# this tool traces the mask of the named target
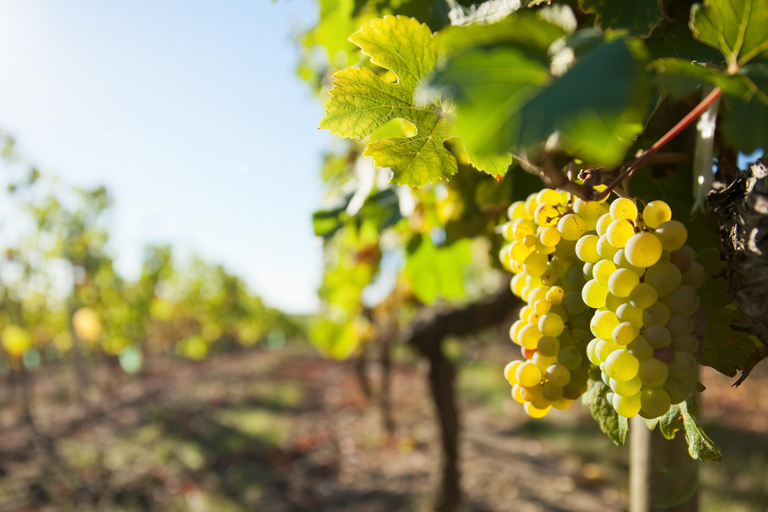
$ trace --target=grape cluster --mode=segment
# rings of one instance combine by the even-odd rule
[[[587,347],[587,358],[601,369],[603,381],[613,390],[609,397],[615,410],[624,417],[640,415],[646,418],[656,418],[666,413],[672,404],[680,403],[696,389],[699,340],[702,328],[697,290],[705,281],[705,270],[695,260],[695,252],[686,245],[687,231],[683,224],[671,219],[671,209],[664,201],[649,202],[640,215],[634,201],[621,197],[611,203],[609,212],[601,216],[596,225],[596,234],[587,234],[580,238],[578,255],[583,264],[584,274],[592,276],[581,291],[584,302],[596,310],[590,324],[594,338]]]
[[[610,203],[577,199],[569,204],[566,195],[547,188],[509,206],[509,222],[501,228],[508,243],[500,252],[501,263],[515,274],[511,281],[512,291],[526,302],[510,331],[511,340],[521,346],[523,359],[510,362],[503,372],[512,386],[512,395],[531,417],[543,417],[552,407],[563,409],[584,393],[591,364],[599,368],[604,382],[611,388],[609,399],[619,415],[657,418],[691,394],[697,385],[698,350],[704,322],[696,290],[705,282],[705,272],[686,243],[687,231],[684,225],[671,219],[671,209],[662,201],[649,202],[640,215],[634,201],[622,197]]]
[[[507,212],[511,221],[503,226],[504,236],[510,243],[501,250],[500,258],[503,265],[515,273],[511,283],[512,292],[527,302],[510,331],[511,340],[521,346],[523,359],[510,362],[505,369],[505,376],[512,386],[512,394],[515,400],[523,404],[526,412],[533,417],[543,417],[552,408],[565,409],[586,390],[590,363],[586,356],[586,347],[591,337],[588,329],[592,313],[582,299],[580,291],[585,282],[577,257],[578,247],[577,241],[586,231],[594,229],[600,214],[608,211],[607,206],[601,203],[576,202],[575,209],[568,205],[567,196],[550,189],[545,189],[523,201],[512,204]]]

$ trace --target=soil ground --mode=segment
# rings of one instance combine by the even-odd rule
[[[305,349],[251,350],[213,356],[201,363],[166,357],[149,361],[142,376],[132,377],[106,362],[91,367],[82,400],[72,400],[77,383],[69,366],[42,369],[31,378],[33,428],[23,417],[18,386],[11,386],[7,377],[0,385],[0,511],[213,511],[296,512],[300,511],[419,512],[428,510],[438,483],[440,453],[438,435],[426,387],[426,367],[406,359],[395,366],[393,378],[395,433],[390,437],[383,431],[380,410],[362,394],[352,363],[327,360]],[[500,375],[507,349],[496,347],[462,359],[460,372],[463,486],[469,511],[566,511],[593,512],[626,510],[627,448],[612,445],[578,404],[541,420],[530,420],[508,397],[509,388]],[[701,379],[707,387],[702,419],[708,433],[724,452],[723,462],[702,464],[700,498],[702,511],[745,512],[768,511],[768,395],[763,393],[768,377],[763,367],[739,389],[729,387],[733,380],[705,371]],[[375,383],[381,369],[371,365],[369,375]]]

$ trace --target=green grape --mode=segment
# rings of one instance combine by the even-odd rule
[[[598,240],[596,245],[596,249],[601,258],[612,261],[618,249],[610,244],[606,235],[601,235]]]
[[[669,309],[663,302],[656,302],[648,308],[643,311],[643,322],[645,326],[660,325],[666,325],[672,315]]]
[[[696,359],[692,354],[685,351],[674,351],[674,358],[668,365],[670,375],[674,377],[685,377],[695,373],[698,367],[698,363]]]
[[[570,316],[563,306],[560,304],[555,304],[557,305],[553,305],[550,311],[555,314],[556,314],[561,317],[561,318],[564,322],[568,322]],[[566,332],[568,331],[563,331]]]
[[[637,267],[633,265],[626,259],[625,250],[623,248],[618,250],[614,256],[613,262],[618,266],[616,267],[630,270],[637,274],[638,277],[644,276],[645,272],[645,268]]]
[[[608,281],[612,273],[617,270],[616,266],[611,260],[604,259],[597,262],[593,267],[593,277],[600,285],[608,286]]]
[[[554,247],[560,242],[561,238],[560,232],[553,226],[543,227],[538,236],[538,237],[542,245],[549,247]]]
[[[629,294],[630,304],[639,309],[646,309],[653,305],[658,299],[658,294],[655,288],[650,284],[645,282],[638,284]]]
[[[568,240],[563,237],[557,246],[557,250],[560,255],[564,258],[570,258],[575,257],[575,248],[576,240]]]
[[[612,400],[612,405],[618,414],[626,418],[630,418],[635,416],[640,412],[641,406],[641,393],[636,393],[635,395],[629,396],[623,396],[616,394],[613,395]]]
[[[690,268],[686,272],[682,274],[682,284],[690,286],[696,289],[700,288],[706,281],[706,272],[703,266],[696,262],[692,262]]]
[[[586,351],[587,357],[592,364],[599,366],[601,360],[598,356],[596,350],[599,342],[604,341],[599,338],[594,338],[588,343]]]
[[[517,384],[516,371],[519,365],[523,364],[523,361],[518,360],[514,360],[507,364],[504,370],[504,375],[508,382],[512,385]]]
[[[610,206],[610,215],[614,221],[622,219],[634,221],[636,219],[638,212],[636,204],[631,199],[625,198],[620,198],[613,201]]]
[[[687,335],[692,333],[694,329],[694,324],[693,319],[689,316],[678,314],[673,314],[670,318],[666,325],[673,338],[675,337]]]
[[[629,303],[621,303],[616,310],[616,314],[620,321],[631,323],[639,329],[643,326],[643,311]]]
[[[600,339],[600,341],[596,344],[595,349],[595,353],[600,361],[605,362],[612,353],[618,350],[622,347],[610,339]]]
[[[654,349],[643,335],[639,335],[631,342],[626,347],[627,351],[637,358],[639,361],[643,361],[654,356]]]
[[[561,304],[564,296],[564,291],[562,287],[558,286],[554,286],[546,293],[546,300],[550,302],[551,304],[556,305]]]
[[[574,263],[567,258],[562,257],[555,253],[550,261],[550,265],[555,274],[559,276],[564,276]]]
[[[585,349],[588,343],[591,341],[592,337],[591,333],[589,329],[573,328],[572,332],[574,344],[580,349]]]
[[[527,361],[517,367],[516,374],[516,379],[519,384],[524,387],[529,387],[534,386],[540,382],[541,382],[543,376],[541,370],[534,363]]]
[[[511,259],[521,263],[523,263],[530,254],[531,252],[529,248],[524,244],[520,242],[514,241],[509,247],[509,254]]]
[[[606,234],[608,227],[613,221],[612,217],[611,217],[610,213],[606,213],[600,216],[596,224],[596,230],[597,234],[601,237]]]
[[[610,386],[610,384],[611,378],[605,373],[601,371],[601,374],[600,375],[601,379],[606,386]],[[604,363],[603,366],[602,365],[601,370],[604,366]]]
[[[590,331],[596,336],[603,339],[612,339],[612,332],[620,323],[616,314],[610,311],[601,311],[597,310],[594,314],[590,323]]]
[[[510,339],[514,342],[519,345],[519,340],[518,342],[519,334],[519,330],[526,324],[521,320],[517,320],[519,321],[514,322],[510,328],[509,335]]]
[[[612,339],[620,345],[627,345],[635,339],[636,339],[639,334],[639,328],[628,322],[622,322],[615,327],[612,332]]]
[[[687,238],[687,230],[681,222],[674,220],[670,220],[665,222],[664,222],[657,227],[655,233],[661,243],[664,250],[672,252],[679,249],[684,245]]]
[[[541,315],[544,315],[550,312],[552,305],[549,301],[544,299],[541,299],[534,302],[533,305],[535,312]]]
[[[542,396],[550,402],[554,402],[562,398],[563,392],[563,386],[558,386],[550,382],[545,382],[542,386]]]
[[[536,252],[532,252],[525,260],[523,266],[524,270],[530,275],[535,276],[542,276],[547,269],[548,259],[546,255]]]
[[[526,213],[525,208],[525,201],[514,201],[510,206],[507,211],[508,218],[512,219],[516,219],[525,216]]]
[[[559,206],[563,204],[563,199],[560,193],[553,189],[545,188],[536,194],[536,199],[539,205],[544,204],[555,206]]]
[[[534,303],[539,300],[545,300],[547,292],[548,292],[548,288],[543,286],[538,286],[531,289],[528,296],[527,301],[530,304]]]
[[[546,373],[546,377],[547,381],[557,386],[564,387],[570,380],[570,371],[563,365],[558,363],[554,363],[547,368]]]
[[[538,326],[540,331],[546,336],[550,336],[557,337],[562,333],[565,326],[563,321],[557,314],[544,314],[539,320]]]
[[[526,199],[525,204],[525,211],[528,216],[533,216],[538,205],[537,194],[530,194]]]
[[[583,234],[585,230],[585,224],[583,220],[580,216],[573,214],[566,214],[558,221],[558,229],[565,240],[572,241],[578,240]]]
[[[654,358],[650,358],[640,362],[640,365],[638,374],[641,381],[645,387],[658,387],[664,384],[667,379],[669,372],[668,366],[664,363]]]
[[[553,401],[551,406],[556,409],[561,410],[567,409],[573,402],[573,400],[571,399],[565,398],[564,396],[559,399],[555,401]],[[565,389],[563,389],[564,394],[565,393]]]
[[[612,221],[606,232],[607,241],[613,246],[617,248],[623,248],[630,237],[632,237],[635,233],[633,225],[628,221],[624,219],[621,219]]]
[[[544,227],[551,226],[557,223],[560,215],[558,210],[553,206],[546,204],[539,204],[534,213],[534,219],[537,224]]]
[[[587,304],[585,304],[580,295],[576,293],[571,293],[566,296],[563,303],[568,314],[573,315],[577,315],[583,312],[587,309]]]
[[[585,284],[582,290],[582,299],[587,306],[594,308],[602,307],[605,303],[605,299],[609,291],[608,287],[600,284],[596,280],[592,279]]]
[[[670,346],[671,341],[671,335],[668,329],[661,325],[651,325],[646,328],[643,334],[650,345],[655,349],[659,349]]]
[[[549,401],[544,398],[542,390],[542,384],[538,384],[530,387],[524,387],[521,393],[525,400],[535,407],[541,409],[545,408],[549,406]]]
[[[520,330],[517,338],[520,345],[527,349],[536,349],[538,342],[543,335],[537,325],[528,324],[522,327]]]
[[[560,342],[557,338],[549,336],[544,336],[539,339],[537,346],[537,353],[549,357],[553,357],[557,356],[560,350]]]
[[[531,359],[531,363],[532,362],[541,370],[543,374],[549,366],[557,362],[557,357],[548,357],[536,352]]]
[[[605,371],[611,378],[621,382],[630,380],[638,375],[640,364],[639,360],[623,348],[614,351],[609,355],[605,361]]]
[[[692,286],[682,285],[676,289],[669,293],[663,300],[673,314],[691,316],[699,309],[700,303],[700,299],[697,292]]]
[[[513,236],[514,240],[522,242],[525,237],[534,234],[536,229],[534,224],[530,220],[523,218],[519,218],[513,221],[512,228]]]
[[[649,267],[657,263],[661,257],[662,253],[662,245],[659,239],[653,233],[638,233],[630,237],[625,244],[625,256],[629,262],[636,267],[645,268]]]
[[[601,259],[596,247],[598,240],[598,236],[592,234],[588,234],[581,237],[576,244],[575,249],[577,257],[582,261],[588,263],[596,263]]]
[[[605,308],[610,311],[616,313],[619,307],[624,303],[624,299],[615,295],[609,291],[606,297]]]
[[[600,213],[600,203],[593,201],[589,202],[578,198],[574,202],[574,211],[578,214],[583,218],[589,218],[598,217]]]
[[[513,399],[517,402],[521,404],[525,404],[525,399],[523,398],[522,393],[521,394],[523,388],[519,384],[515,384],[512,386],[512,390],[511,392]]]
[[[582,271],[582,276],[584,277],[585,281],[589,280],[593,278],[593,271],[594,263],[590,263],[588,262],[583,264]]]
[[[648,203],[643,210],[643,220],[646,225],[647,226],[654,229],[658,227],[663,223],[671,220],[671,209],[665,201],[656,200]]]
[[[627,381],[617,381],[614,379],[609,379],[609,385],[615,394],[622,396],[631,396],[636,394],[641,391],[642,384],[637,376]]]
[[[583,358],[580,351],[574,346],[566,346],[561,349],[557,356],[557,362],[561,364],[570,370],[572,370],[578,367],[582,364]]]
[[[640,413],[644,418],[649,419],[657,418],[666,414],[669,410],[671,406],[671,402],[669,394],[662,388],[650,388],[642,390],[641,395],[641,409]]]
[[[523,244],[530,249],[534,249],[536,245],[537,238],[534,234],[525,235],[521,242]]]
[[[611,274],[608,283],[608,287],[611,293],[618,297],[628,297],[630,293],[639,283],[639,278],[637,274],[631,270],[620,268]]]
[[[556,247],[548,246],[544,245],[538,237],[533,238],[534,244],[534,250],[542,254],[548,255],[552,254],[556,251]]]
[[[534,406],[530,402],[526,402],[524,405],[524,409],[527,414],[532,418],[541,418],[547,415],[550,409],[549,405],[546,408],[540,409]]]
[[[578,266],[573,266],[569,268],[566,274],[566,281],[574,288],[580,288],[584,285],[585,281],[583,274],[581,270]]]
[[[543,286],[542,280],[541,277],[537,276],[532,276],[524,274],[525,276],[526,283],[531,289]]]
[[[679,336],[673,336],[670,344],[671,348],[677,351],[682,351],[687,352],[692,354],[696,353],[699,348],[699,341],[694,335],[690,334]]]
[[[513,276],[511,280],[510,287],[513,293],[517,296],[521,296],[522,290],[526,285],[525,274],[517,274]]]
[[[668,393],[672,404],[677,404],[687,399],[695,390],[698,383],[696,373],[686,377],[678,378],[673,377],[666,381],[663,388]]]

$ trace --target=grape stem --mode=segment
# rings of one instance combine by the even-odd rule
[[[665,134],[649,149],[632,162],[626,170],[604,190],[598,194],[594,195],[590,200],[601,200],[605,198],[623,181],[634,173],[634,171],[644,163],[661,148],[678,135],[689,125],[695,120],[714,102],[721,96],[721,89],[716,87],[692,110],[671,129]]]

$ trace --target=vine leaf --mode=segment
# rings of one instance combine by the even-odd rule
[[[465,295],[464,282],[464,268],[471,260],[470,239],[463,239],[445,247],[436,248],[429,236],[422,235],[421,242],[416,250],[412,253],[407,255],[407,261],[403,272],[417,298],[427,304],[433,303],[437,298],[458,299]]]
[[[725,57],[729,70],[733,71],[754,58],[768,58],[768,0],[708,0],[703,3],[692,6],[690,27],[696,39],[719,50]]]
[[[720,254],[717,249],[711,248],[698,254],[696,259],[705,269],[709,278],[705,284],[699,291],[701,302],[701,308],[707,318],[707,326],[702,343],[702,355],[701,364],[713,368],[723,374],[733,377],[739,370],[743,369],[748,358],[754,352],[755,344],[746,333],[734,331],[731,326],[739,320],[739,312],[724,306],[732,302],[728,294],[728,281],[723,277],[712,277],[720,275],[725,267],[725,262],[720,260]]]
[[[627,419],[619,415],[608,400],[607,395],[610,390],[599,378],[595,379],[590,378],[588,382],[588,388],[582,398],[582,402],[585,406],[589,406],[592,416],[598,423],[602,431],[610,437],[617,444],[622,445],[625,443],[628,427],[628,423]]]
[[[579,0],[579,5],[585,13],[596,13],[595,25],[617,29],[625,29],[635,36],[647,37],[655,27],[663,21],[665,17],[658,0],[634,0],[630,2],[617,2],[613,0]]]
[[[715,461],[719,461],[722,455],[721,451],[702,429],[695,416],[698,412],[698,404],[694,393],[686,401],[671,406],[669,411],[661,418],[647,422],[650,428],[658,424],[661,432],[666,439],[673,439],[678,431],[683,430],[687,442],[689,454],[693,459]]]
[[[437,54],[437,47],[430,29],[413,18],[386,16],[382,19],[375,19],[367,26],[352,34],[349,39],[371,58],[371,62],[392,72],[397,78],[396,82],[389,81],[366,68],[350,67],[333,74],[334,84],[329,92],[330,98],[324,105],[326,112],[319,126],[343,137],[361,139],[395,119],[405,119],[415,126],[417,133],[412,137],[391,137],[379,139],[367,145],[364,155],[372,157],[375,165],[392,169],[394,183],[420,186],[448,178],[457,171],[456,159],[444,146],[445,140],[454,135],[451,123],[445,121],[433,106],[418,106],[414,100],[415,89],[424,78],[434,70]]]

